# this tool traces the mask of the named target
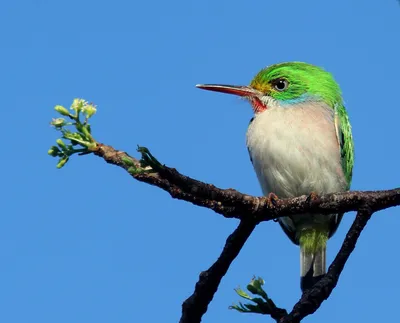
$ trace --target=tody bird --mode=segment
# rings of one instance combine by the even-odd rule
[[[247,131],[246,142],[251,161],[263,192],[272,199],[293,197],[307,195],[312,198],[319,194],[324,194],[349,190],[351,181],[354,161],[354,149],[350,122],[344,106],[340,88],[331,74],[319,67],[301,62],[286,62],[265,67],[254,77],[249,86],[242,86],[215,84],[198,84],[198,88],[240,96],[248,100],[252,107],[254,114]],[[303,291],[312,287],[326,272],[326,245],[328,240],[336,231],[344,214],[299,214],[279,218],[278,221],[282,229],[293,243],[300,246],[300,267],[301,287]]]

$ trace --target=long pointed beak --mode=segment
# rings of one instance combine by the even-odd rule
[[[236,95],[243,97],[251,97],[256,95],[260,95],[260,92],[248,86],[223,85],[221,84],[197,84],[196,87],[201,89],[218,92]]]

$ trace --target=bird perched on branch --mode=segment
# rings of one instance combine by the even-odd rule
[[[304,195],[315,198],[317,194],[324,194],[349,190],[352,177],[352,170],[354,162],[354,152],[352,134],[348,116],[344,106],[340,89],[332,75],[321,68],[302,62],[287,62],[263,68],[254,78],[248,86],[241,86],[210,84],[199,84],[197,88],[241,96],[248,100],[253,108],[254,114],[247,131],[247,145],[251,160],[264,194],[272,199],[294,197]],[[336,231],[344,214],[301,214],[283,217],[278,220],[283,230],[293,243],[300,246],[300,259],[301,287],[303,291],[312,287],[326,272],[326,242]]]

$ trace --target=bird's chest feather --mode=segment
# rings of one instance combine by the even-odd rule
[[[328,107],[321,104],[301,104],[296,107],[286,108],[277,108],[265,111],[256,116],[249,126],[247,133],[247,144],[254,168],[264,193],[272,192],[281,197],[289,197],[307,194],[313,191],[319,193],[327,193],[345,190],[346,184],[341,166],[340,151],[334,123],[334,111]]]

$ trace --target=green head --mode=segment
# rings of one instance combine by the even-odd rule
[[[242,86],[220,85],[215,84],[197,85],[197,87],[204,89],[238,95],[249,99],[252,104],[254,111],[258,113],[277,106],[285,107],[307,101],[321,101],[333,108],[335,105],[342,104],[341,92],[339,87],[332,75],[321,68],[313,65],[301,62],[287,62],[269,66],[258,73],[251,82],[249,86]]]

